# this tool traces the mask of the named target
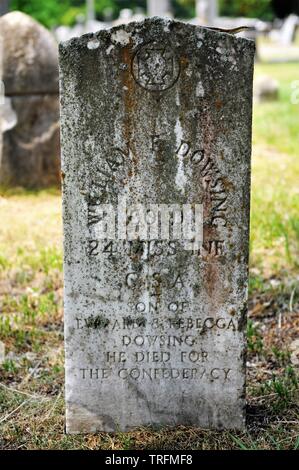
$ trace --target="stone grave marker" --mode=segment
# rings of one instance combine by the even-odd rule
[[[252,86],[254,44],[250,40],[158,17],[73,39],[60,45],[60,53],[64,252],[67,433],[125,430],[144,425],[190,425],[214,428],[243,428],[245,420],[245,369],[249,228]]]
[[[60,153],[59,102],[58,49],[58,44],[50,32],[28,15],[14,11],[0,17],[0,37],[3,44],[3,80],[5,92],[5,100],[2,110],[2,117],[3,123],[0,130],[3,141],[0,151],[2,158],[0,169],[0,183],[6,186],[12,185],[28,187],[44,187],[60,184]]]

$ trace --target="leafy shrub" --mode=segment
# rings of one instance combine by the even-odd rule
[[[219,0],[220,14],[224,16],[243,17],[248,17],[257,18],[265,20],[272,20],[274,16],[272,5],[272,0],[240,0],[236,1],[226,0]]]

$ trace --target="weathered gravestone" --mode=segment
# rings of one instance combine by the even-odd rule
[[[3,135],[2,159],[0,170],[0,183],[7,185],[18,185],[29,187],[55,185],[60,183],[60,149],[59,106],[58,46],[52,34],[45,28],[30,17],[20,12],[14,11],[0,18],[0,37],[3,42],[3,80],[5,88],[5,101],[3,109],[3,124],[0,129]]]
[[[79,432],[127,430],[140,425],[195,425],[219,428],[240,428],[244,427],[245,391],[245,339],[249,222],[252,85],[254,46],[249,40],[178,22],[154,18],[75,39],[60,45],[63,167],[64,243],[67,432]]]

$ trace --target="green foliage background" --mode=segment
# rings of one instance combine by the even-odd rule
[[[272,0],[242,0],[238,1],[226,0],[219,0],[220,13],[225,16],[231,16],[252,17],[267,20],[273,19],[274,14],[272,8]]]
[[[32,16],[49,28],[61,24],[70,25],[74,24],[78,15],[85,14],[85,0],[11,0],[11,10],[20,10]],[[220,14],[227,16],[236,16],[255,17],[269,20],[273,18],[273,13],[270,0],[219,0]],[[130,8],[134,9],[138,8],[146,9],[146,0],[95,0],[97,17],[101,21],[109,11],[113,18],[118,17],[119,11],[124,8]],[[195,0],[172,0],[172,6],[175,16],[179,18],[190,18],[194,16],[195,12]]]

